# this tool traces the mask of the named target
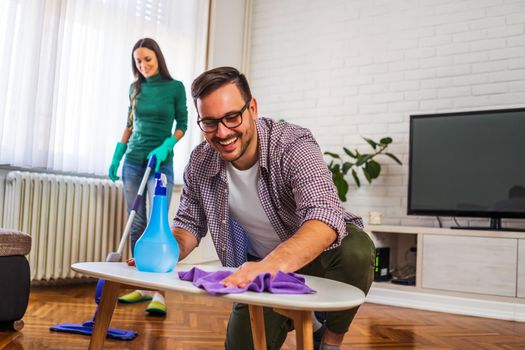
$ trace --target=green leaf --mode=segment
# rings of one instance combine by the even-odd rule
[[[338,174],[334,174],[332,178],[337,190],[339,199],[343,202],[347,201],[346,200],[346,196],[349,187],[344,177],[341,173],[336,173]]]
[[[370,139],[363,137],[362,138],[375,150],[377,146],[377,143],[374,141]]]
[[[340,154],[333,152],[324,152],[324,154],[332,158],[328,164],[328,167],[332,175],[332,179],[337,190],[339,199],[345,203],[347,194],[349,190],[349,184],[345,177],[351,169],[352,177],[357,187],[361,187],[361,181],[358,175],[358,169],[360,168],[369,183],[380,176],[382,165],[373,159],[379,154],[384,154],[402,166],[400,159],[391,153],[385,152],[392,141],[392,137],[384,137],[378,142],[368,138],[363,138],[374,150],[374,152],[362,154],[356,149],[351,150],[343,146],[344,154]],[[353,159],[350,161],[343,161],[345,155]]]
[[[366,170],[370,178],[370,180],[377,178],[380,174],[381,170],[381,167],[379,163],[373,160],[370,160],[370,161],[366,163],[364,169],[362,170]]]
[[[345,175],[347,174],[349,169],[353,166],[353,163],[348,162],[344,162],[342,167],[342,171]]]
[[[369,173],[368,172],[366,168],[362,168],[362,171],[369,184],[371,184],[372,180]]]
[[[326,155],[328,155],[334,158],[339,159],[340,159],[340,156],[338,154],[326,151],[326,152],[323,153]]]
[[[349,156],[353,158],[357,158],[356,154],[350,151],[348,148],[344,147],[343,148],[344,152]]]
[[[373,157],[373,155],[369,154],[364,154],[359,156],[355,165],[359,167],[360,166],[367,162],[367,161]]]
[[[394,155],[390,153],[386,152],[385,155],[386,155],[395,161],[400,165],[402,165],[402,162]]]
[[[385,137],[380,140],[380,144],[387,145],[392,143],[392,138],[390,137]]]
[[[360,187],[361,185],[360,181],[355,170],[356,169],[352,169],[352,175],[357,186]]]

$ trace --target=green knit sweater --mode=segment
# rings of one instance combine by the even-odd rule
[[[186,132],[188,121],[185,89],[181,81],[173,80],[165,80],[158,74],[141,83],[141,87],[135,103],[135,110],[132,135],[127,145],[126,160],[139,164],[146,164],[148,154],[157,147],[161,145],[166,138],[173,134],[173,127],[174,119],[176,122],[176,129]],[[172,164],[173,158],[173,152],[171,152],[163,164]],[[134,90],[134,83],[132,83],[129,91],[130,100]]]

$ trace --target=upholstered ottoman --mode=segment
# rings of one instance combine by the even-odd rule
[[[31,246],[31,236],[25,233],[15,230],[0,228],[0,327],[10,327],[15,330],[19,330],[23,328],[23,323],[22,318],[27,308],[29,296],[30,284],[30,273],[29,264],[25,256],[30,252]]]

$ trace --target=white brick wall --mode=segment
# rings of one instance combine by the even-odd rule
[[[383,173],[376,183],[359,188],[351,188],[346,208],[367,218],[369,210],[382,211],[384,223],[407,225],[438,225],[433,217],[406,217],[407,165],[409,114],[525,106],[525,1],[499,0],[253,0],[250,68],[248,72],[254,96],[259,100],[260,115],[283,119],[310,128],[324,150],[340,151],[342,146],[363,149],[367,147],[360,135],[376,139],[385,136],[393,136],[394,142],[391,151],[400,157],[404,164],[401,168],[388,158],[382,158]]]

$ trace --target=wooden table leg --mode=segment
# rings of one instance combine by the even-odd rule
[[[264,315],[264,311],[262,306],[253,305],[249,305],[249,310],[253,341],[255,350],[266,350],[266,339],[265,332]]]
[[[105,280],[104,286],[99,306],[91,339],[89,346],[89,350],[101,350],[108,330],[117,299],[120,288],[120,283]]]
[[[297,347],[298,350],[313,350],[313,336],[312,315],[312,311],[290,310],[286,310],[282,309],[274,308],[274,311],[293,320],[296,333],[296,337]]]

